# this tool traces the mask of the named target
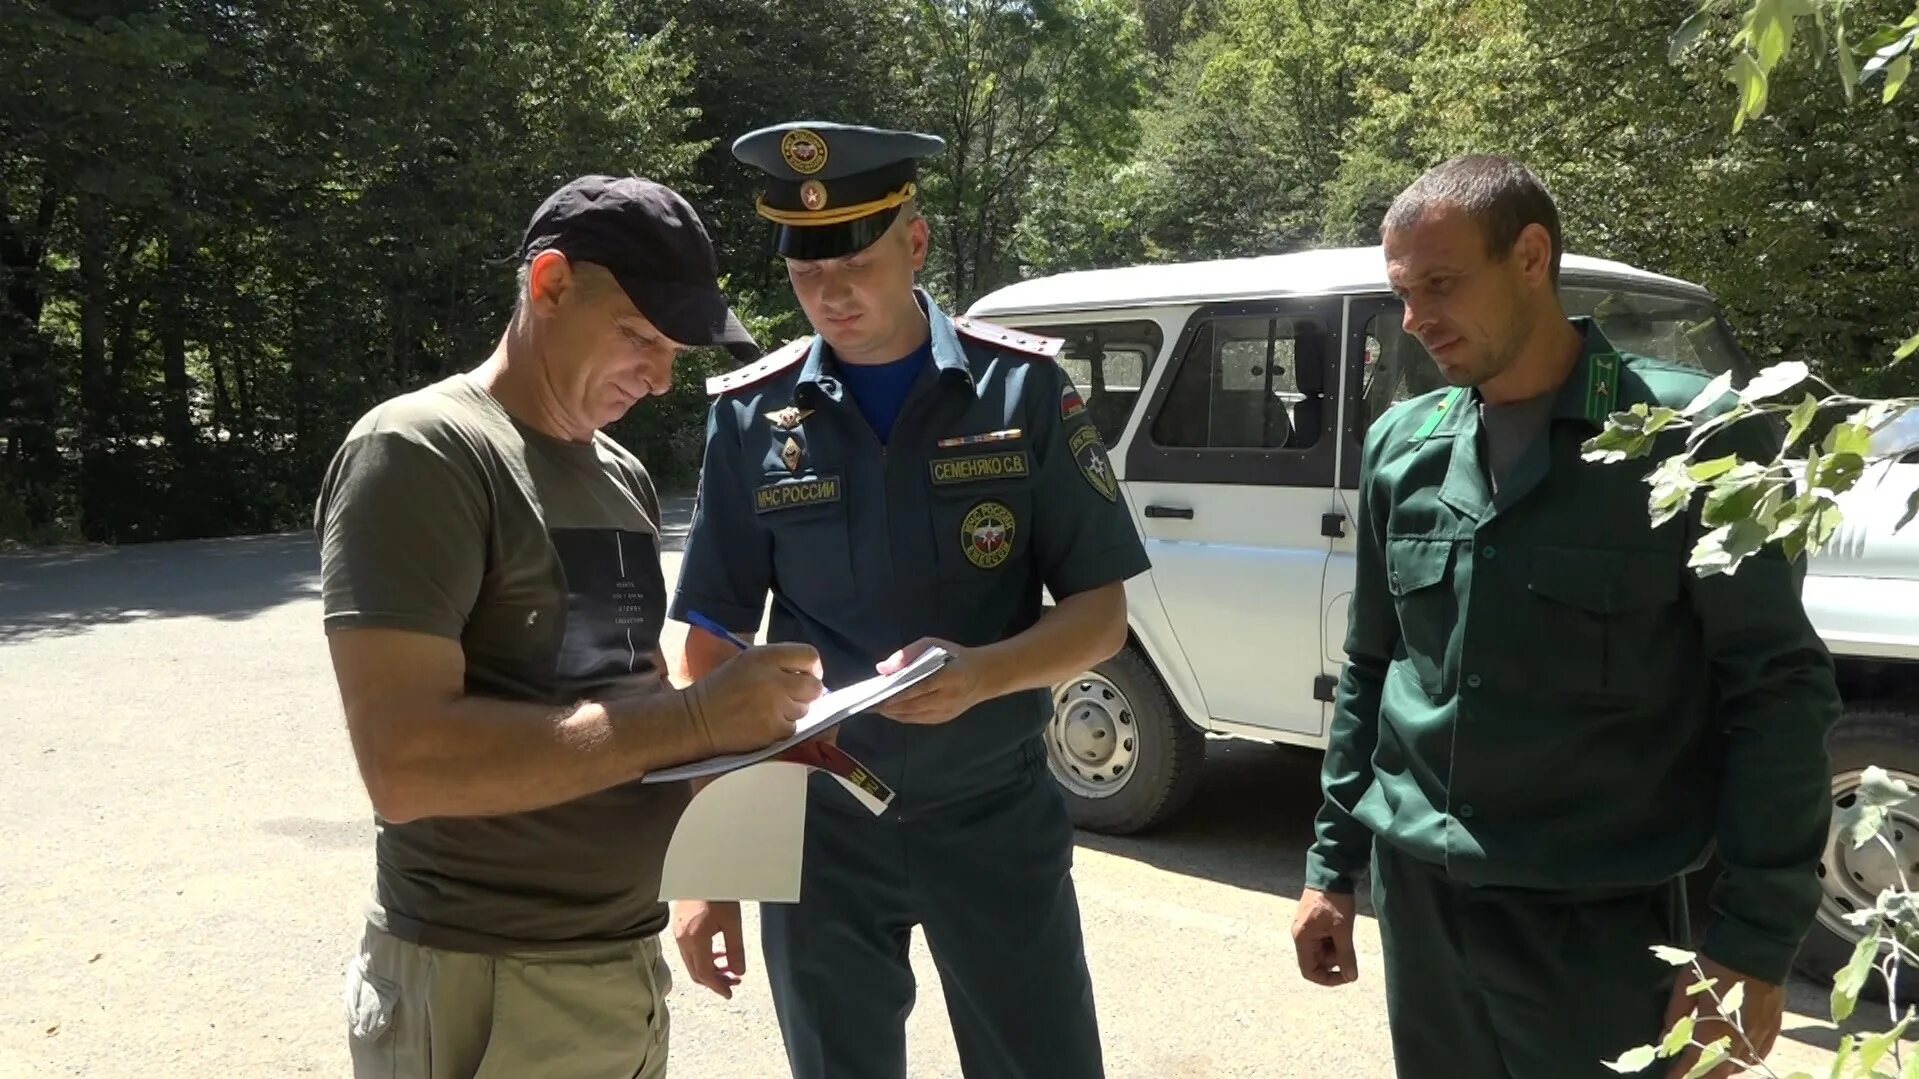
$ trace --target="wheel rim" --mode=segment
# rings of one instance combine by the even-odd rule
[[[1908,882],[1919,882],[1919,812],[1908,802],[1889,811],[1885,837],[1892,849],[1875,839],[1855,850],[1842,829],[1832,828],[1818,870],[1823,893],[1817,917],[1821,924],[1846,941],[1857,941],[1863,931],[1844,920],[1848,914],[1875,906],[1882,891],[1901,886],[1900,869],[1904,870]],[[1855,804],[1862,772],[1854,771],[1837,774],[1832,784],[1835,815]],[[1919,788],[1919,775],[1892,769],[1890,777]]]
[[[1106,798],[1117,794],[1131,780],[1137,755],[1138,727],[1130,700],[1111,680],[1091,672],[1054,690],[1054,713],[1048,724],[1046,741],[1049,766],[1058,781],[1073,793],[1086,798]]]

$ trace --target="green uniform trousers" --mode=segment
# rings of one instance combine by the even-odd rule
[[[1602,1063],[1637,1045],[1656,1042],[1677,971],[1650,953],[1652,945],[1688,946],[1689,932],[1683,879],[1654,888],[1602,896],[1471,886],[1449,881],[1442,871],[1381,841],[1374,842],[1371,888],[1383,945],[1390,1031],[1399,1079],[1617,1079]]]

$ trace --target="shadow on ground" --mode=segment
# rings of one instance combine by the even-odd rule
[[[1296,897],[1303,883],[1303,861],[1312,837],[1312,822],[1319,803],[1318,785],[1319,753],[1294,748],[1217,740],[1211,742],[1198,792],[1181,812],[1149,832],[1123,837],[1080,832],[1077,840],[1082,847],[1149,864],[1164,870],[1265,893]]]
[[[318,593],[318,553],[311,536],[298,533],[217,540],[137,545],[116,548],[92,547],[0,556],[0,645],[81,632],[94,627],[148,618],[199,616],[238,620]]]

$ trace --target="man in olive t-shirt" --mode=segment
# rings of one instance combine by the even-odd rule
[[[657,495],[642,464],[600,431],[641,397],[666,391],[677,351],[695,343],[753,349],[716,286],[714,253],[693,210],[669,189],[634,178],[582,177],[546,199],[525,236],[520,302],[493,355],[474,369],[381,403],[354,425],[327,471],[316,505],[328,642],[357,762],[379,820],[374,900],[344,994],[356,1075],[657,1077],[666,1073],[668,973],[656,938],[667,918],[657,890],[666,844],[689,795],[685,784],[641,784],[646,772],[719,753],[754,749],[784,737],[820,690],[818,655],[799,644],[748,650],[682,691],[666,684],[657,644],[665,612]]]

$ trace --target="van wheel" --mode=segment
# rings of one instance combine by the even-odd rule
[[[1078,678],[1054,687],[1054,711],[1044,734],[1049,768],[1063,791],[1075,826],[1103,834],[1127,834],[1146,829],[1168,818],[1189,800],[1197,785],[1205,752],[1205,735],[1186,720],[1151,667],[1131,645]]]
[[[1799,952],[1796,965],[1804,973],[1827,985],[1849,960],[1862,931],[1845,922],[1845,914],[1874,906],[1881,891],[1900,886],[1900,867],[1916,888],[1919,882],[1919,798],[1892,809],[1887,825],[1892,851],[1876,841],[1855,849],[1837,827],[1837,813],[1854,802],[1864,769],[1875,764],[1919,791],[1919,708],[1888,702],[1867,702],[1852,706],[1830,736],[1834,824],[1818,869],[1822,894],[1816,922]],[[1900,970],[1901,998],[1919,994],[1909,989],[1919,976],[1909,963]],[[1875,973],[1868,978],[1865,995],[1883,1002],[1886,990],[1884,979]]]

